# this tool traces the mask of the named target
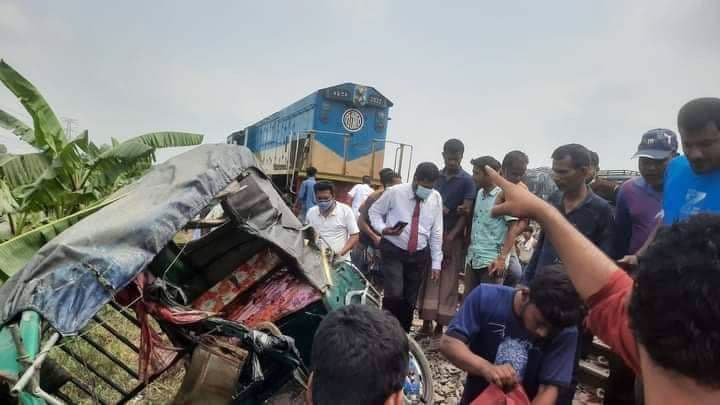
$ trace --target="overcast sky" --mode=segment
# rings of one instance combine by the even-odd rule
[[[499,159],[512,148],[528,152],[532,166],[548,165],[553,148],[574,141],[599,152],[603,168],[636,168],[630,158],[644,130],[661,126],[676,130],[676,112],[684,102],[699,96],[717,96],[720,89],[720,0],[686,0],[509,2],[340,1],[124,1],[120,2],[0,0],[0,56],[39,87],[59,116],[75,119],[77,127],[88,129],[95,142],[108,142],[110,137],[124,138],[156,130],[182,130],[205,133],[207,142],[222,142],[229,133],[253,123],[317,89],[349,81],[373,86],[396,104],[390,112],[389,139],[415,144],[417,160],[439,161],[442,142],[453,136],[466,143],[466,157],[490,154]],[[0,87],[0,107],[22,117],[22,107],[6,89]]]

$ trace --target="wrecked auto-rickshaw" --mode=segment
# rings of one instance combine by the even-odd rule
[[[333,265],[307,238],[307,229],[293,214],[268,178],[257,168],[252,154],[245,148],[232,145],[203,145],[154,168],[138,182],[119,192],[114,201],[64,231],[41,248],[25,266],[0,287],[0,372],[7,397],[24,404],[172,402],[176,404],[215,403],[255,404],[266,403],[301,403],[306,387],[313,336],[325,313],[352,303],[380,306],[380,295],[354,266],[348,263]],[[430,368],[420,347],[410,338],[409,374],[420,383],[419,397],[415,391],[406,403],[432,403],[433,392]],[[171,385],[177,383],[159,398],[148,392],[155,384]]]

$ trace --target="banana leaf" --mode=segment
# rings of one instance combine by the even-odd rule
[[[16,95],[32,118],[33,120],[34,135],[29,143],[34,146],[42,150],[48,149],[59,152],[67,141],[65,134],[58,119],[46,101],[36,88],[26,79],[6,63],[0,59],[0,80],[12,93]]]
[[[38,177],[31,183],[20,186],[16,189],[16,193],[21,201],[21,209],[34,211],[52,208],[74,207],[81,201],[90,202],[95,201],[94,197],[80,189],[84,171],[86,170],[86,160],[81,152],[89,143],[86,130],[81,135],[69,142],[65,143],[57,153],[52,161]]]
[[[30,144],[34,143],[34,138],[33,129],[20,120],[16,118],[8,113],[0,109],[0,127],[4,128],[9,130],[24,141]]]
[[[197,145],[202,143],[204,136],[200,134],[171,131],[167,131],[165,132],[155,132],[142,135],[124,141],[123,144],[127,143],[136,142],[145,144],[154,148],[164,148],[173,147],[192,146]]]
[[[89,142],[88,137],[88,131],[84,130],[80,135],[64,145],[60,152],[56,155],[53,161],[56,171],[60,176],[59,181],[67,185],[70,189],[75,191],[79,189],[84,173],[87,169],[87,163],[89,159],[85,153],[80,153],[87,150]]]
[[[92,185],[101,189],[108,190],[120,184],[128,184],[132,179],[141,175],[150,168],[154,159],[153,154],[156,148],[162,148],[197,145],[203,141],[203,135],[181,132],[156,132],[143,135],[121,142],[113,138],[111,148],[104,145],[100,148],[96,148],[93,153],[101,152],[93,161]]]
[[[82,149],[87,149],[88,141],[86,131],[72,141],[68,140],[55,114],[40,93],[32,84],[6,63],[0,59],[0,80],[9,90],[15,94],[33,119],[34,135],[31,144],[40,149],[49,165],[30,183],[20,181],[22,170],[17,170],[12,180],[23,184],[15,191],[21,202],[21,210],[31,210],[35,211],[58,205],[62,208],[67,192],[77,192],[77,186],[82,177],[83,160]]]
[[[39,153],[17,155],[7,154],[0,155],[0,176],[13,188],[29,184],[33,182],[42,175],[49,165],[49,163],[43,154]]]
[[[151,146],[140,142],[124,142],[105,151],[98,156],[98,161],[109,159],[134,160],[150,154],[155,149]]]
[[[5,281],[24,266],[42,246],[68,228],[78,222],[83,218],[108,205],[124,197],[125,193],[80,211],[27,232],[0,244],[0,280]]]
[[[89,141],[88,144],[87,150],[86,152],[91,159],[92,160],[97,159],[100,154],[104,152],[104,151],[103,147],[108,148],[107,145],[102,145],[99,147],[91,141]]]
[[[89,141],[89,135],[88,130],[83,130],[78,136],[74,138],[71,142],[73,144],[81,150],[86,153],[90,150],[92,142]]]
[[[17,210],[18,206],[17,202],[13,196],[6,182],[0,180],[0,216],[13,213]]]

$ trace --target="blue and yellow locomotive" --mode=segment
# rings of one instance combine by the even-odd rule
[[[393,103],[374,88],[351,83],[346,83],[319,90],[246,128],[235,132],[228,137],[228,143],[244,145],[254,153],[260,166],[282,188],[293,190],[307,167],[314,166],[318,171],[318,178],[336,181],[340,192],[349,185],[359,182],[363,176],[377,177],[377,173],[384,164],[386,137],[389,120],[388,112]],[[411,155],[403,157],[407,145],[399,145],[395,155],[395,167],[401,170],[403,160],[411,159]]]

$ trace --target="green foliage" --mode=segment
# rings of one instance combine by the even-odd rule
[[[64,148],[63,142],[66,138],[64,132],[60,123],[53,111],[39,92],[33,85],[5,62],[0,59],[0,80],[19,100],[33,119],[34,136],[24,140],[34,146],[42,150],[50,149],[56,153]]]
[[[71,140],[64,131],[56,115],[36,87],[6,63],[0,59],[0,80],[19,100],[33,120],[32,127],[0,109],[0,127],[7,129],[36,149],[37,153],[14,155],[0,148],[0,215],[7,215],[12,233],[17,235],[38,225],[37,218],[45,219],[62,218],[100,201],[122,186],[134,181],[152,166],[157,148],[198,145],[203,141],[203,135],[181,132],[157,132],[141,135],[121,142],[113,138],[111,145],[96,145],[90,140],[87,130]]]
[[[23,267],[43,245],[66,229],[92,213],[124,196],[120,195],[89,207],[62,218],[38,227],[2,243],[0,243],[0,281],[4,281]]]
[[[33,129],[11,115],[0,109],[0,127],[4,128],[9,130],[26,142],[30,143],[34,142],[34,134]],[[5,153],[6,151],[2,152]]]
[[[18,209],[18,205],[12,194],[10,189],[6,183],[0,180],[0,216],[13,213]]]
[[[203,139],[203,135],[180,132],[151,132],[128,140],[123,143],[141,143],[153,147],[154,149],[159,148],[186,146],[193,146],[201,143]]]
[[[49,163],[44,155],[40,153],[32,153],[19,155],[3,154],[0,155],[0,170],[4,181],[11,187],[17,187],[29,184],[33,182],[43,174],[49,165]]]

